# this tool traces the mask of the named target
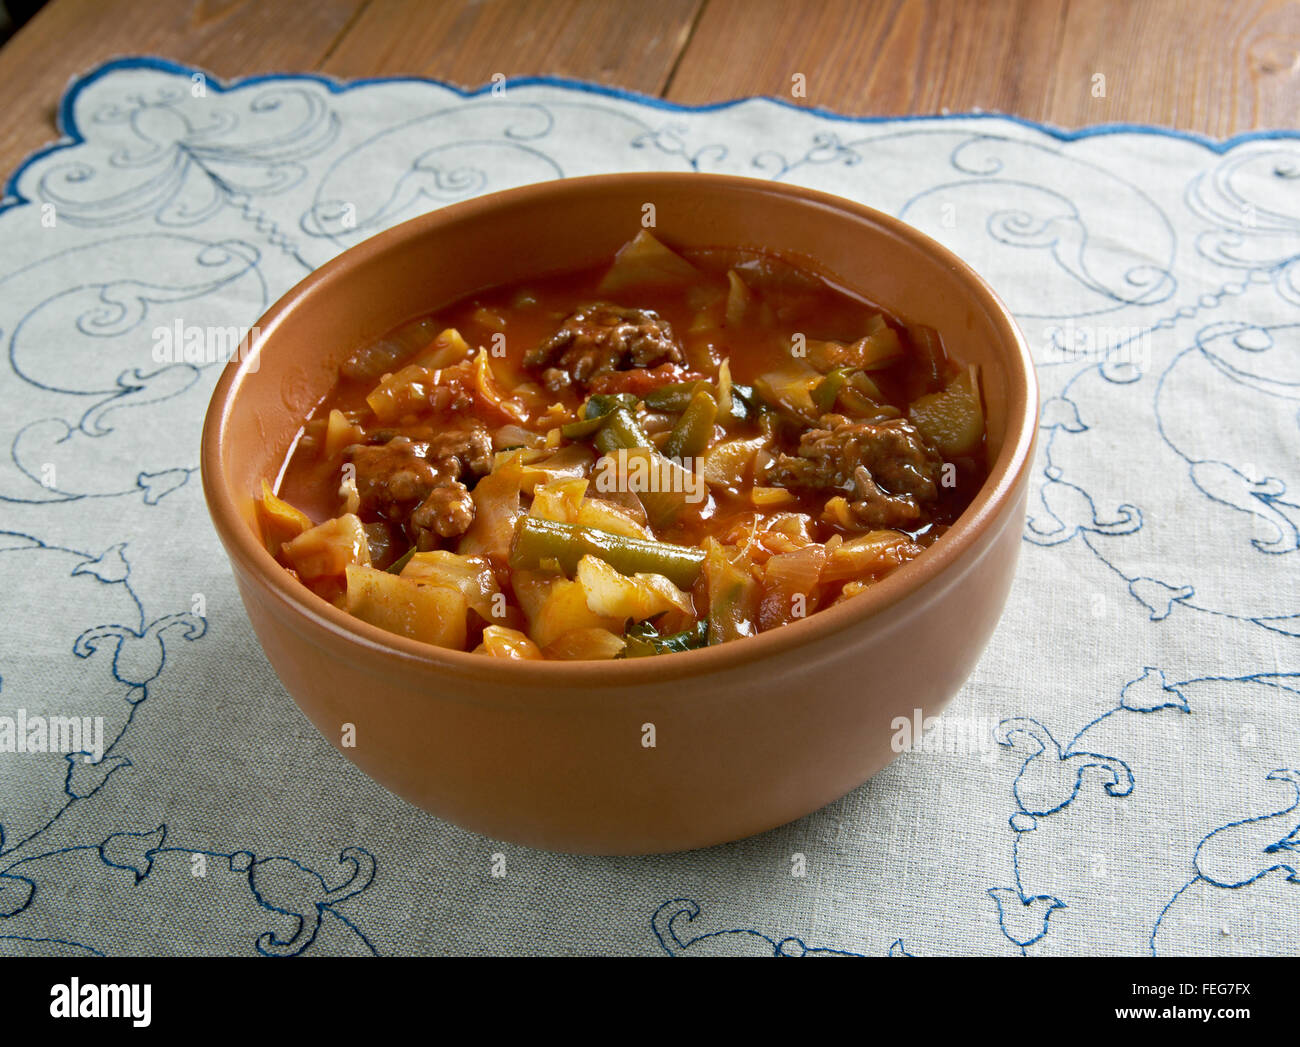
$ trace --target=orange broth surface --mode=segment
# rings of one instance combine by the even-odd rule
[[[665,278],[652,264],[638,281],[640,249],[669,250],[643,234],[610,264],[483,291],[398,328],[345,363],[337,384],[306,421],[282,472],[276,498],[262,501],[268,548],[315,593],[384,628],[430,642],[510,658],[600,658],[660,654],[754,635],[850,597],[921,552],[959,517],[986,477],[983,419],[976,373],[952,360],[935,332],[906,324],[790,262],[760,251],[708,250],[671,255],[686,268]],[[524,469],[513,524],[535,515],[569,529],[603,522],[630,539],[692,550],[700,570],[679,563],[669,592],[626,563],[530,559],[500,526],[486,539],[486,475]],[[617,396],[654,456],[692,440],[693,456],[680,458],[704,497],[684,505],[620,490],[605,497],[593,482],[606,435],[563,436],[586,419],[600,424]],[[380,383],[410,373],[400,414],[380,419],[368,401]],[[538,349],[566,323],[577,331],[571,357],[537,361]],[[432,437],[473,425],[476,441],[435,460]],[[623,326],[584,322],[582,309],[594,304],[637,311]],[[688,433],[683,402],[717,412],[711,427]],[[448,634],[417,619],[449,608],[466,620]],[[561,453],[581,466],[556,477],[532,474]],[[359,471],[364,496],[347,521],[349,470]],[[599,373],[584,375],[577,348],[589,345]],[[631,355],[666,351],[669,359],[638,367]],[[502,401],[476,392],[469,377],[478,372]],[[449,329],[463,337],[464,355],[446,347]],[[680,401],[665,407],[655,397],[675,390]],[[332,414],[347,438],[327,437]],[[411,453],[417,482],[405,501],[409,480]],[[632,279],[610,282],[622,263]],[[431,360],[447,366],[402,371]],[[751,458],[730,451],[759,444]],[[490,467],[482,442],[493,442]]]

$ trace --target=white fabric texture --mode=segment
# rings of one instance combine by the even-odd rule
[[[225,85],[159,59],[117,60],[72,84],[61,108],[65,142],[30,158],[9,182],[0,221],[0,580],[0,717],[103,717],[103,755],[0,751],[0,954],[676,953],[681,954],[1296,954],[1300,949],[1300,146],[1292,131],[1216,143],[1142,127],[1066,133],[991,115],[858,121],[757,99],[694,110],[562,81],[509,81],[499,97],[411,79],[342,84],[311,77],[266,77]],[[204,505],[197,473],[200,423],[220,366],[155,361],[153,331],[172,325],[248,325],[309,270],[380,229],[442,204],[544,178],[641,169],[713,171],[793,181],[864,202],[912,223],[964,256],[1014,309],[1033,345],[1043,391],[1042,431],[1018,573],[1003,622],[947,716],[988,729],[979,739],[905,754],[866,786],[806,819],[738,844],[670,856],[610,859],[554,855],[481,838],[419,811],[377,787],[320,738],[279,685],[253,637]]]

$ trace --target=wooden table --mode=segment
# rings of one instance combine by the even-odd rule
[[[1300,0],[261,0],[53,0],[0,51],[0,169],[10,170],[30,151],[57,137],[53,112],[69,78],[114,55],[149,53],[197,65],[222,77],[278,71],[314,71],[338,76],[423,75],[474,87],[494,77],[549,73],[584,78],[686,103],[703,103],[762,93],[856,115],[996,110],[1066,126],[1122,121],[1157,123],[1220,137],[1256,127],[1295,127],[1300,105]]]

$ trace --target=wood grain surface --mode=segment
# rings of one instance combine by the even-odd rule
[[[1258,127],[1295,128],[1300,114],[1300,0],[52,0],[0,50],[0,166],[10,170],[30,151],[56,138],[55,109],[68,80],[114,55],[155,53],[227,77],[275,71],[318,71],[341,77],[420,74],[472,87],[503,76],[554,74],[582,78],[693,104],[764,94],[853,114],[929,113],[978,109],[1007,112],[1068,127],[1110,122],[1156,123],[1219,137]]]

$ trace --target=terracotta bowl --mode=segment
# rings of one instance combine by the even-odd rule
[[[1016,564],[1037,414],[1036,384],[1027,347],[1008,310],[976,274],[946,249],[894,218],[848,201],[794,186],[722,176],[648,173],[553,181],[470,200],[411,220],[346,251],[293,288],[259,320],[260,335],[245,360],[228,365],[214,393],[203,433],[202,474],[210,511],[256,634],[285,688],[325,737],[340,746],[345,723],[355,725],[355,746],[340,750],[376,781],[429,812],[491,837],[559,851],[630,854],[693,848],[741,838],[801,817],[857,787],[892,761],[893,718],[935,714],[965,681],[999,619]],[[934,546],[863,595],[763,635],[699,651],[617,662],[512,662],[425,646],[351,618],[291,579],[262,547],[254,529],[254,496],[263,477],[274,478],[306,414],[330,389],[343,358],[396,325],[492,285],[597,264],[638,230],[646,202],[655,204],[658,236],[679,246],[758,246],[808,260],[834,281],[904,318],[937,327],[955,357],[982,366],[992,472],[970,508]]]

